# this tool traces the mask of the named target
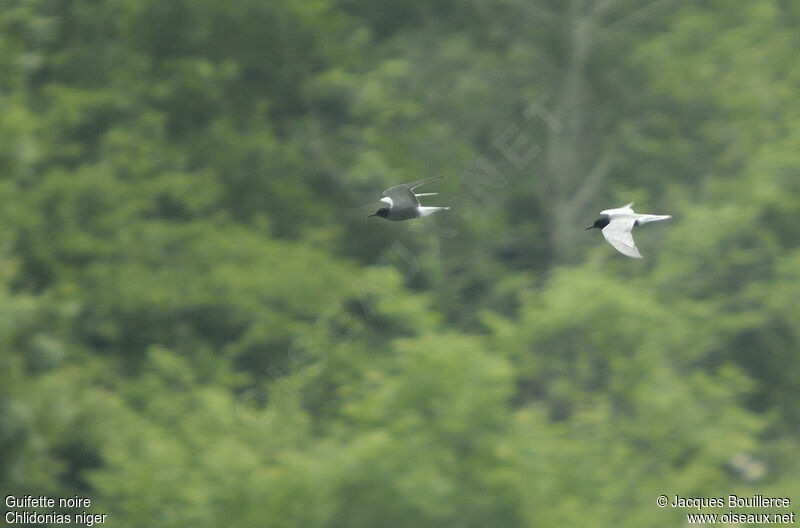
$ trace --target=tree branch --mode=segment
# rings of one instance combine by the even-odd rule
[[[612,160],[613,156],[606,151],[595,164],[587,177],[574,194],[570,202],[570,208],[575,210],[583,208],[596,194],[598,190],[609,174],[612,167]]]
[[[623,30],[644,22],[656,12],[670,4],[677,4],[684,0],[654,0],[648,4],[634,10],[630,13],[622,18],[609,24],[605,29],[612,31],[618,31]]]

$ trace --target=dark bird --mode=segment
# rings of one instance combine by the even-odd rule
[[[592,225],[587,227],[586,230],[594,228],[601,229],[605,239],[622,254],[632,258],[643,258],[635,244],[632,234],[632,229],[636,226],[652,222],[670,219],[670,215],[637,214],[632,210],[633,202],[622,207],[601,211],[600,216]]]
[[[428,216],[438,211],[450,209],[447,207],[427,207],[421,206],[418,198],[425,196],[433,196],[439,193],[423,193],[415,194],[412,190],[426,183],[443,178],[439,176],[413,182],[402,184],[391,187],[382,193],[382,197],[380,201],[388,205],[379,209],[374,213],[367,216],[377,216],[394,221],[400,221]]]

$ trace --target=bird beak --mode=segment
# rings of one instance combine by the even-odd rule
[[[587,230],[591,229],[595,227],[594,225],[591,225],[585,228],[585,230]]]
[[[373,213],[366,216],[368,217],[372,217],[377,215],[377,211],[376,213]]]

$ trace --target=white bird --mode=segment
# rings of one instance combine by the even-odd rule
[[[600,211],[600,217],[591,225],[585,229],[601,228],[604,238],[623,255],[633,258],[642,258],[632,236],[632,229],[636,226],[652,222],[670,219],[671,215],[637,214],[632,208],[633,202],[622,207]]]
[[[436,195],[438,193],[420,193],[416,194],[412,191],[417,187],[429,182],[443,178],[439,176],[426,179],[394,186],[383,192],[380,201],[388,205],[379,209],[374,213],[367,216],[378,216],[389,220],[398,221],[424,217],[439,211],[449,209],[449,207],[426,207],[421,205],[418,199],[419,197]]]

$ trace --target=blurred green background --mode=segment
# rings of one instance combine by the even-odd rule
[[[711,496],[763,494],[800,500],[800,65],[800,3],[784,0],[724,1],[542,0],[11,0],[0,3],[0,490],[20,495],[85,496],[118,527],[684,527],[686,511],[656,507],[656,495]],[[630,202],[641,212],[675,215],[671,221],[638,229],[642,261],[622,257],[595,231],[583,232],[600,210]],[[389,185],[436,175],[447,177],[424,188],[426,205],[451,205],[453,210],[413,223],[366,218]]]

